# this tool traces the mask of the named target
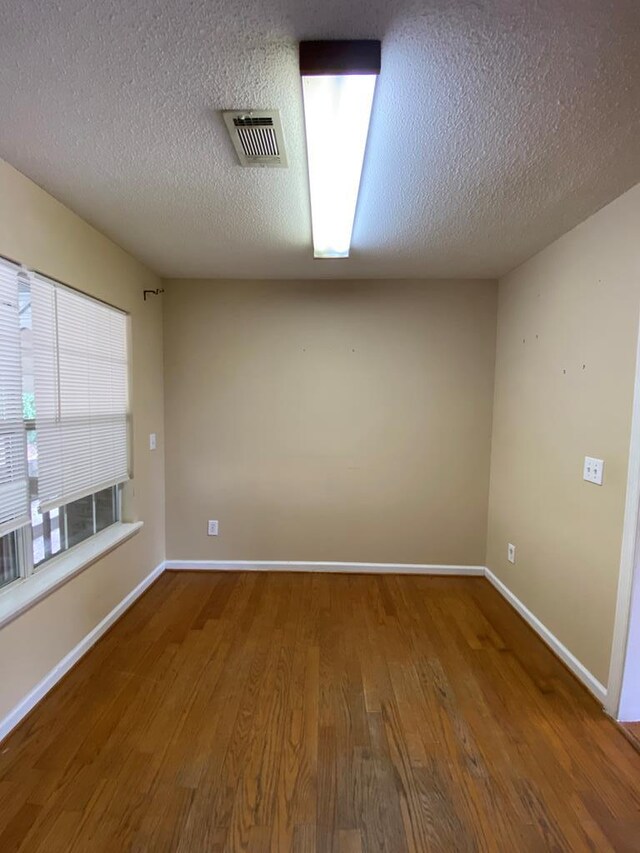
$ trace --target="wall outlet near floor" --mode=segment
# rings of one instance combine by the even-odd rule
[[[515,564],[516,560],[516,548],[514,544],[508,542],[507,558],[510,563]]]
[[[156,450],[157,446],[157,434],[155,433],[150,433],[149,436],[149,450],[154,451],[152,450]]]
[[[604,461],[601,459],[590,457],[585,457],[584,461],[583,478],[584,480],[601,486],[603,482],[603,473]]]
[[[217,536],[219,528],[218,521],[216,520],[208,520],[207,535],[210,536]]]

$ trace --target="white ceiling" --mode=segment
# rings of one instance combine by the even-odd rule
[[[424,277],[493,276],[504,273],[640,180],[640,2],[636,0],[271,0],[28,0],[0,0],[0,155],[162,275],[186,277]],[[383,54],[350,260],[313,261],[297,44],[302,38],[381,38]],[[273,108],[281,109],[290,163],[288,170],[240,168],[218,112],[222,108]]]

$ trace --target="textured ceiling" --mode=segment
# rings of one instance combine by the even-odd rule
[[[186,277],[424,277],[493,276],[504,273],[640,180],[640,2],[636,0],[349,0],[100,0],[0,0],[0,155],[162,275]],[[350,260],[313,261],[297,44],[300,38],[382,38],[383,54]],[[290,165],[287,170],[239,168],[218,110],[251,107],[281,109]]]

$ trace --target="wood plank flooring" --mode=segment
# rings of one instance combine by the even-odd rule
[[[484,579],[398,576],[166,572],[0,747],[0,851],[83,853],[133,851],[331,851],[339,853],[438,851],[640,851],[640,756],[585,691]]]
[[[629,740],[640,753],[640,722],[635,722],[633,723],[625,723],[621,724],[621,728]]]

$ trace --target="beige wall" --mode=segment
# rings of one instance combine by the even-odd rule
[[[484,564],[497,292],[496,282],[314,281],[174,281],[165,284],[165,377],[167,452],[167,557],[175,559],[233,559]],[[220,535],[216,539],[205,536],[208,517],[220,520]]]
[[[487,565],[603,684],[607,684],[616,598],[626,484],[640,295],[640,184],[560,239],[500,282]],[[605,459],[604,485],[600,487],[582,481],[582,467],[585,454]],[[517,545],[517,564],[513,566],[506,561],[507,542]]]
[[[161,299],[142,302],[142,289],[159,285],[152,273],[12,168],[0,160],[0,252],[117,305],[132,315],[135,480],[131,488],[132,517],[144,520],[144,530],[0,631],[0,656],[3,661],[0,719],[164,557],[164,410],[167,438],[167,557],[175,559],[268,559],[483,564],[489,506],[487,564],[564,644],[606,685],[611,646],[625,493],[640,291],[640,186],[633,189],[501,281],[498,306],[493,282],[308,282],[177,281],[165,283],[163,344]],[[584,454],[605,458],[605,485],[600,488],[581,481]],[[220,519],[220,537],[204,534],[208,517]],[[506,562],[508,541],[517,545],[517,565]],[[159,451],[147,451],[150,431],[158,432]],[[494,384],[496,306],[498,317],[497,358]],[[489,446],[492,485],[488,504]],[[166,403],[163,411],[163,355]]]
[[[3,667],[0,688],[0,719],[159,563],[164,559],[164,491],[161,299],[143,302],[142,289],[158,286],[158,280],[147,269],[10,166],[0,160],[0,253],[107,301],[131,313],[132,323],[134,475],[129,502],[133,519],[144,521],[144,527],[136,536],[93,565],[0,631],[0,658]],[[148,432],[157,431],[160,448],[152,454],[148,450]]]

